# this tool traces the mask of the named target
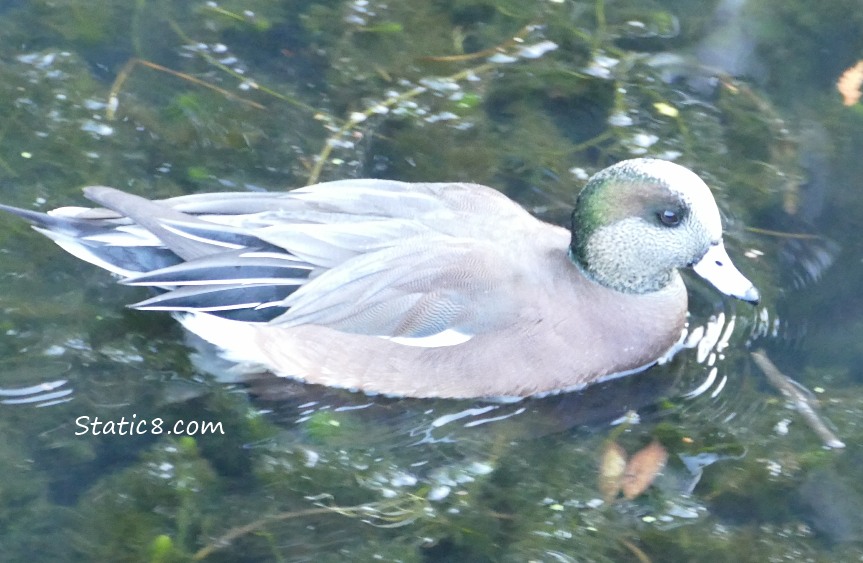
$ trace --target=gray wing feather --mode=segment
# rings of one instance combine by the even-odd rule
[[[399,244],[407,239],[426,234],[433,234],[432,230],[420,222],[401,219],[365,220],[350,222],[307,224],[283,223],[255,231],[255,236],[268,243],[285,249],[301,259],[325,268],[332,268],[360,254]]]
[[[166,221],[174,221],[180,223],[194,222],[198,220],[159,203],[112,188],[101,186],[91,186],[84,189],[85,196],[89,199],[127,217],[160,239],[167,248],[185,260],[193,260],[223,250],[222,246],[215,246],[211,243],[189,238],[166,227]]]
[[[248,249],[228,251],[148,272],[121,280],[124,285],[158,286],[225,284],[248,284],[299,285],[305,282],[314,267],[286,253],[279,254],[258,252]]]
[[[215,286],[184,286],[131,305],[131,308],[143,310],[196,311],[204,311],[228,318],[253,322],[266,322],[284,313],[285,308],[278,304],[295,288],[285,285],[217,285]]]
[[[289,326],[315,324],[350,332],[383,336],[425,336],[453,328],[465,334],[475,334],[490,326],[495,326],[503,320],[498,311],[506,310],[506,306],[490,307],[486,297],[490,289],[502,282],[499,272],[511,271],[499,262],[505,259],[492,243],[447,237],[424,237],[398,245],[358,256],[308,282],[282,302],[290,309],[272,322]]]

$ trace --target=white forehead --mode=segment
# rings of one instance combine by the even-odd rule
[[[691,212],[715,238],[721,237],[722,230],[720,214],[711,190],[699,176],[687,168],[669,161],[649,159],[644,159],[642,167],[643,171],[659,180],[666,185],[669,190],[678,194],[689,205]]]

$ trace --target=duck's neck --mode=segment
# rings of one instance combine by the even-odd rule
[[[570,260],[586,278],[609,289],[629,294],[645,294],[660,291],[672,285],[675,281],[680,280],[680,274],[674,269],[664,272],[652,272],[649,277],[634,275],[620,263],[604,257],[603,263],[606,267],[600,270],[590,267],[591,262],[597,262],[597,256],[591,257],[587,247],[575,245],[575,236],[567,254]]]

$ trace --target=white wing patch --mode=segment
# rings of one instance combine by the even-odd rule
[[[173,226],[168,223],[164,222],[161,225],[165,230],[192,241],[199,242],[219,247],[238,250],[244,248],[242,245],[215,240],[191,234],[183,230]]]
[[[428,348],[432,348],[454,346],[468,341],[475,335],[462,333],[454,329],[448,329],[435,334],[423,337],[395,337],[381,336],[379,337],[394,343],[408,346]]]

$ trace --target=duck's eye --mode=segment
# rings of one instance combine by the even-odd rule
[[[671,227],[676,226],[680,223],[681,217],[679,213],[670,209],[666,209],[658,214],[659,220],[663,225]]]

